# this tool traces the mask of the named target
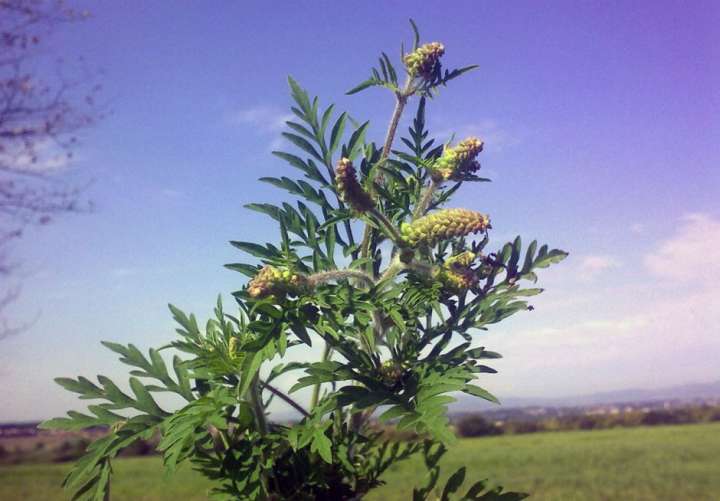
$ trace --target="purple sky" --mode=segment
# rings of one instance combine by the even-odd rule
[[[77,178],[95,180],[87,195],[98,205],[94,214],[68,218],[27,237],[15,250],[25,264],[24,294],[10,313],[16,321],[39,318],[26,333],[4,341],[0,353],[0,394],[13,400],[0,406],[0,420],[43,418],[79,404],[50,380],[56,376],[105,374],[123,378],[123,367],[98,344],[104,339],[135,343],[142,348],[164,344],[174,335],[166,305],[169,301],[202,317],[210,313],[217,293],[227,294],[241,286],[243,277],[221,267],[240,256],[226,242],[232,239],[277,241],[277,231],[263,216],[241,209],[246,202],[278,201],[283,193],[255,180],[262,175],[285,175],[289,168],[268,153],[283,144],[278,138],[290,104],[285,76],[291,74],[312,93],[372,125],[373,140],[380,141],[392,107],[390,95],[378,89],[347,97],[343,92],[365,78],[381,49],[397,57],[400,42],[411,43],[408,16],[418,21],[424,41],[443,41],[447,67],[478,63],[480,69],[450,84],[428,108],[431,129],[444,142],[454,131],[461,137],[474,133],[486,140],[482,169],[495,182],[464,188],[454,204],[491,213],[495,247],[519,234],[571,251],[571,259],[540,276],[547,292],[536,301],[536,309],[478,335],[477,342],[505,354],[500,373],[479,382],[501,397],[558,396],[634,387],[653,387],[720,379],[720,263],[717,258],[720,241],[720,5],[716,2],[425,2],[244,2],[124,2],[87,3],[95,17],[80,25],[67,26],[55,40],[56,51],[70,56],[83,55],[91,66],[105,69],[104,94],[113,113],[86,135],[72,167]]]

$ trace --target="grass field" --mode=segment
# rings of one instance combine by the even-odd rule
[[[488,478],[511,489],[530,492],[536,500],[693,500],[720,500],[720,423],[711,424],[648,428],[630,428],[600,431],[543,433],[462,440],[446,454],[443,471],[446,475],[462,464],[468,465],[468,479]],[[185,469],[168,479],[163,476],[159,457],[117,460],[115,464],[116,475],[112,485],[113,500],[144,501],[178,500],[188,501],[205,499],[204,493],[210,484],[190,469]],[[0,468],[0,499],[4,501],[43,501],[68,499],[58,487],[69,464],[53,464],[49,465],[26,465]],[[387,485],[376,491],[366,499],[388,501],[409,499],[412,486],[420,481],[423,474],[419,461],[408,461],[386,473]]]

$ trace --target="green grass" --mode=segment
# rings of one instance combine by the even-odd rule
[[[690,500],[695,501],[720,499],[720,423],[712,424],[607,430],[587,432],[558,432],[462,440],[449,451],[443,464],[443,472],[446,476],[464,463],[468,468],[468,479],[488,478],[511,489],[530,492],[536,500]],[[115,464],[116,475],[112,487],[112,499],[121,501],[202,500],[210,483],[186,467],[170,478],[164,478],[159,457],[117,460]],[[31,501],[68,499],[58,487],[69,464],[49,465],[25,465],[0,468],[0,499],[7,501],[22,500]],[[373,492],[367,499],[379,501],[408,500],[411,489],[425,477],[419,461],[412,460],[398,465],[385,474],[387,485]]]

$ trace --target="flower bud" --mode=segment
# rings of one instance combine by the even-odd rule
[[[237,337],[234,336],[230,338],[228,345],[228,352],[231,359],[233,359],[237,358],[238,354],[238,343],[239,341]]]
[[[432,245],[441,240],[445,240],[455,237],[459,237],[483,231],[490,227],[489,217],[473,210],[454,208],[456,209],[444,209],[424,216],[411,223],[403,223],[400,233],[406,246],[414,247],[420,245]]]
[[[358,181],[356,175],[356,171],[352,164],[351,160],[347,158],[341,158],[336,167],[335,174],[335,181],[338,195],[342,201],[360,213],[366,212],[374,207],[373,200],[369,195],[362,187]]]
[[[421,45],[414,51],[408,54],[403,58],[408,72],[411,77],[419,76],[427,80],[431,78],[436,69],[439,64],[440,57],[444,54],[445,49],[441,43],[435,42]]]
[[[380,375],[383,381],[387,386],[392,387],[399,382],[404,374],[404,369],[400,363],[390,360],[383,363],[379,369]]]
[[[436,273],[436,278],[442,282],[444,287],[448,292],[457,293],[470,289],[479,282],[477,275],[471,267],[477,255],[470,251],[465,251],[447,259],[443,265]]]
[[[270,265],[265,265],[258,273],[248,284],[248,292],[251,297],[256,298],[260,298],[272,296],[283,296],[287,294],[293,294],[297,295],[309,288],[309,282],[306,276],[288,269],[282,270]]]
[[[460,272],[451,271],[443,268],[437,274],[437,279],[441,281],[445,290],[454,293],[459,293],[469,289],[476,285],[478,281],[476,274],[471,270]]]
[[[480,168],[480,164],[475,159],[482,150],[484,143],[479,139],[475,137],[470,137],[458,143],[456,147],[446,147],[440,157],[428,169],[433,179],[437,181],[452,180],[459,181],[469,174],[473,174]]]
[[[445,261],[445,266],[449,269],[459,270],[460,269],[469,268],[473,263],[476,257],[476,254],[470,251],[465,251],[461,253],[450,257]]]

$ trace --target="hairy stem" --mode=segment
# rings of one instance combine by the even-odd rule
[[[413,213],[413,221],[423,216],[427,211],[432,201],[433,196],[435,192],[441,183],[440,181],[432,180],[430,184],[425,189]]]
[[[310,275],[308,278],[313,285],[316,284],[323,283],[335,280],[350,279],[354,279],[364,283],[369,287],[373,286],[375,283],[374,279],[368,274],[360,270],[344,269],[342,270],[331,270]]]
[[[389,156],[390,150],[396,133],[400,118],[407,102],[408,95],[406,94],[407,90],[407,84],[406,89],[403,91],[397,94],[396,104],[391,119],[388,129],[385,142],[383,147],[381,159],[385,159]]]
[[[401,271],[406,266],[400,259],[399,255],[396,255],[391,262],[386,270],[385,270],[380,278],[380,281],[390,278],[394,276]]]
[[[398,125],[408,99],[411,94],[411,79],[408,79],[402,91],[396,93],[396,102],[387,131],[379,164],[383,163],[388,157],[394,140]],[[361,257],[365,258],[369,256],[372,228],[366,224],[364,231],[363,238],[361,244]],[[374,177],[371,172],[369,182],[371,192],[375,182]]]

